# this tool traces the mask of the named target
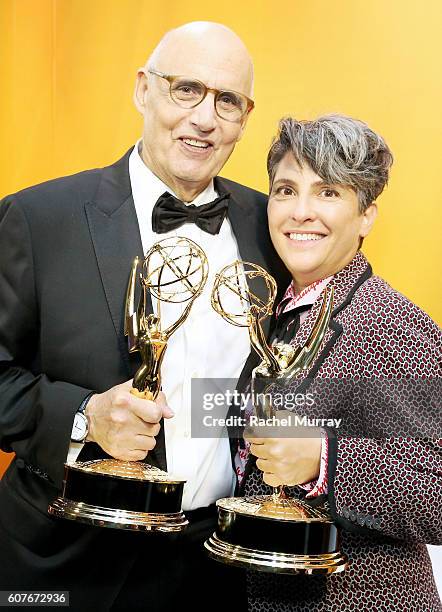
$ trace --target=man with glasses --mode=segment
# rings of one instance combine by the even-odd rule
[[[200,81],[191,77],[177,76],[171,76],[150,68],[148,72],[168,81],[170,88],[170,95],[174,102],[183,108],[193,108],[202,102],[208,93],[213,93],[215,110],[218,116],[224,120],[233,122],[240,123],[253,108],[254,104],[253,100],[240,93],[231,91],[224,91],[208,87]]]
[[[144,119],[143,136],[135,146],[115,165],[46,183],[5,198],[0,207],[0,442],[2,449],[17,454],[0,485],[0,590],[47,589],[70,590],[70,609],[170,611],[185,603],[194,610],[224,608],[237,586],[230,583],[242,575],[206,559],[201,544],[215,526],[215,499],[232,494],[235,483],[228,439],[193,439],[190,435],[190,382],[192,378],[238,378],[250,349],[247,331],[232,327],[211,311],[209,294],[215,272],[238,258],[261,264],[278,277],[280,264],[270,244],[266,219],[266,198],[259,193],[217,176],[243,134],[252,106],[252,61],[241,40],[229,28],[213,23],[192,23],[167,33],[137,76],[134,100]],[[125,290],[132,260],[162,238],[180,235],[196,241],[207,254],[211,274],[204,293],[195,303],[185,324],[171,338],[162,368],[164,394],[154,403],[130,394],[131,379],[139,364],[138,357],[128,353],[123,330]],[[64,461],[109,456],[125,460],[145,460],[187,480],[182,504],[191,524],[180,536],[134,534],[112,529],[101,529],[49,518],[46,507],[61,493]],[[169,305],[162,314],[173,319],[179,305]]]

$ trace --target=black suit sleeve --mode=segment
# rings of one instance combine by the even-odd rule
[[[51,380],[44,374],[39,343],[41,328],[32,236],[25,212],[19,201],[19,196],[13,196],[4,199],[0,204],[0,447],[7,452],[13,451],[30,466],[36,466],[51,481],[59,485],[67,454],[74,414],[83,399],[91,390],[67,382]],[[60,294],[60,308],[64,308]]]

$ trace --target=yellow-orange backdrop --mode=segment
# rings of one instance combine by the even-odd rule
[[[135,73],[165,30],[191,20],[214,20],[232,27],[245,40],[256,62],[256,106],[245,136],[223,172],[226,176],[266,191],[265,154],[280,117],[288,113],[300,118],[311,118],[325,112],[342,112],[365,120],[386,138],[396,156],[389,189],[380,197],[380,215],[375,232],[363,246],[376,271],[442,323],[442,309],[439,265],[442,259],[440,207],[442,192],[439,151],[442,141],[442,65],[442,5],[439,0],[420,2],[413,0],[323,0],[267,2],[227,0],[209,5],[206,0],[170,0],[166,3],[146,0],[2,0],[0,7],[0,155],[0,196],[46,179],[114,161],[135,141],[140,132],[140,119],[132,105],[131,96]],[[5,457],[0,457],[0,467],[5,464]]]

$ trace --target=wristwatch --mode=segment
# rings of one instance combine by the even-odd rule
[[[90,393],[82,402],[78,410],[75,414],[74,419],[71,435],[71,441],[79,443],[84,442],[89,432],[88,420],[85,414],[85,410],[88,402],[93,393]]]

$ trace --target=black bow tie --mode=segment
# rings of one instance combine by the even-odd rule
[[[192,204],[186,205],[180,200],[173,196],[166,191],[158,200],[155,205],[152,212],[152,228],[155,233],[165,233],[178,228],[186,223],[195,223],[200,229],[213,235],[218,234],[227,211],[229,194],[225,194],[210,203],[198,206]]]

